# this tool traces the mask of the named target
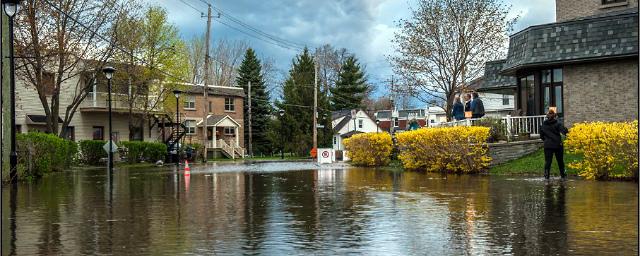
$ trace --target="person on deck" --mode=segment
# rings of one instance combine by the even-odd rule
[[[470,105],[471,105],[472,117],[473,118],[480,118],[484,116],[485,115],[485,111],[483,102],[480,98],[478,93],[477,92],[473,92],[473,98]]]
[[[454,101],[454,103],[452,109],[452,115],[455,120],[463,120],[464,118],[464,106],[461,101],[459,96],[455,96]]]
[[[540,137],[544,142],[544,158],[545,156],[544,175],[545,179],[549,179],[553,155],[555,155],[558,165],[560,173],[562,179],[566,178],[563,156],[563,147],[561,134],[568,134],[568,129],[561,124],[557,119],[557,114],[553,110],[549,110],[546,116],[546,119],[540,127]]]

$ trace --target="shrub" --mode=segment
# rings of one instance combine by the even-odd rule
[[[103,148],[107,141],[99,140],[84,140],[79,142],[80,148],[80,158],[83,163],[91,165],[97,165],[101,158],[105,158],[108,157],[107,152]]]
[[[347,153],[353,164],[364,166],[383,166],[388,164],[390,160],[390,156],[392,149],[392,143],[391,136],[387,133],[362,133],[351,136],[353,137],[344,140],[343,143],[348,153]]]
[[[166,145],[162,143],[151,142],[137,141],[126,141],[121,143],[127,150],[126,158],[129,163],[138,163],[142,161],[154,162],[158,160],[164,159],[167,151]]]
[[[397,137],[399,153],[399,157],[405,169],[423,169],[429,171],[443,171],[457,173],[467,173],[478,172],[486,169],[489,165],[491,159],[488,155],[488,150],[486,142],[489,135],[490,128],[477,126],[467,127],[457,127],[427,128],[407,132],[399,133]]]
[[[583,160],[570,163],[569,166],[580,171],[580,175],[588,179],[606,179],[610,177],[627,177],[638,178],[638,133],[638,120],[631,122],[616,122],[610,123],[602,122],[582,123],[574,124],[569,131],[567,138],[564,143],[567,149],[571,153],[583,154]]]
[[[17,140],[16,147],[19,158],[18,168],[24,171],[23,176],[28,177],[39,177],[46,173],[54,171],[61,171],[68,168],[72,165],[78,149],[76,143],[72,141],[63,139],[55,135],[36,132],[32,132],[25,134],[17,134],[16,139]]]
[[[501,118],[486,117],[478,120],[475,126],[481,126],[490,128],[488,140],[489,143],[496,142],[503,140],[507,140],[506,133],[507,129],[506,125]]]

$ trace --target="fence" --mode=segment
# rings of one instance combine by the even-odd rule
[[[508,115],[499,119],[506,129],[503,129],[506,137],[510,139],[514,137],[526,134],[531,135],[539,135],[539,131],[540,127],[545,119],[545,115],[533,116],[512,116]],[[439,127],[467,126],[477,126],[481,122],[482,118],[474,118],[470,119],[460,120],[442,123],[435,126]]]

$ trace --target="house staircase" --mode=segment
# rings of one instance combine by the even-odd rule
[[[217,143],[218,148],[220,148],[222,153],[227,157],[232,159],[239,158],[243,158],[244,156],[244,149],[240,147],[235,147],[231,145],[228,144],[225,140],[219,139]]]

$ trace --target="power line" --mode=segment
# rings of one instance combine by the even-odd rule
[[[202,15],[204,15],[204,13],[203,12],[192,5],[188,3],[184,0],[179,0],[183,3],[194,10]]]

